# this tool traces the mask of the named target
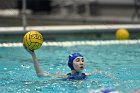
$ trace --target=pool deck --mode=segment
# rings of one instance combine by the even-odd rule
[[[26,32],[31,30],[35,30],[39,31],[43,33],[52,34],[63,34],[78,33],[100,33],[113,32],[120,28],[131,29],[133,29],[133,32],[140,32],[139,29],[140,29],[140,25],[138,24],[122,24],[118,25],[71,25],[67,26],[69,25],[65,26],[30,26],[26,27],[26,31],[25,32],[23,27],[0,27],[0,35],[7,34],[22,34]]]

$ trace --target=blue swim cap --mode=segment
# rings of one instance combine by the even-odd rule
[[[79,53],[72,53],[74,54],[69,55],[68,66],[72,69],[70,70],[74,70],[73,64],[73,60],[77,57],[84,57]]]

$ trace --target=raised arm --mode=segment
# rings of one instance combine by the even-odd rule
[[[34,64],[34,66],[37,76],[49,76],[49,74],[48,73],[41,70],[40,65],[36,56],[35,52],[28,49],[23,45],[26,50],[31,54]]]
[[[34,51],[32,53],[31,51],[32,58],[34,62],[34,66],[37,76],[48,76],[50,75],[46,72],[43,72],[40,67],[40,65]]]
[[[37,76],[41,76],[39,77],[46,76],[56,77],[61,78],[59,77],[64,78],[68,77],[66,76],[68,75],[63,75],[59,73],[55,74],[51,74],[43,71],[41,70],[40,65],[36,56],[35,52],[28,49],[23,45],[26,50],[31,54],[34,64],[34,66]]]
[[[55,74],[51,74],[46,72],[43,72],[40,67],[40,65],[36,57],[35,52],[31,52],[32,57],[34,62],[34,66],[37,74],[39,76],[48,76],[52,77],[65,78],[67,77],[67,75],[63,75],[59,73]]]

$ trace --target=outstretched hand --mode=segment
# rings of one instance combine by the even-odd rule
[[[32,55],[34,52],[34,50],[32,50],[28,49],[23,43],[23,45],[26,51],[30,53]]]

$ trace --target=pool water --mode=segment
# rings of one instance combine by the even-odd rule
[[[102,46],[100,45],[94,46],[88,45],[90,46],[82,45],[65,47],[59,46],[44,46],[42,47],[38,50],[36,50],[36,54],[40,63],[41,67],[44,71],[48,71],[50,73],[57,73],[66,74],[70,72],[70,70],[67,65],[68,55],[74,52],[80,52],[85,58],[85,68],[84,72],[88,73],[92,73],[92,75],[88,76],[87,80],[79,81],[64,81],[60,79],[62,78],[50,77],[37,77],[34,69],[33,62],[33,61],[29,53],[25,51],[26,50],[22,47],[9,47],[11,48],[1,47],[0,50],[0,92],[3,93],[95,93],[92,91],[94,91],[107,88],[112,89],[114,89],[123,93],[130,93],[135,90],[140,88],[140,53],[139,44],[135,44],[131,45],[127,44],[121,44],[117,45],[106,45]]]

